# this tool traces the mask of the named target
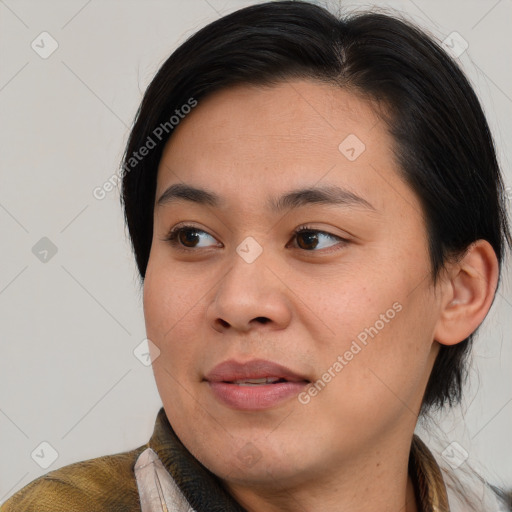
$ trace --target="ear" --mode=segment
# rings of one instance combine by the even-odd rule
[[[497,286],[499,271],[499,266],[496,255],[490,243],[485,240],[479,240],[470,245],[464,257],[459,261],[449,266],[446,280],[442,286],[442,294],[440,316],[437,323],[433,339],[444,345],[453,345],[462,341],[475,331],[485,318],[492,304]]]

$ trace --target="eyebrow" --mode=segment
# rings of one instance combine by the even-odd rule
[[[293,190],[284,194],[278,198],[269,198],[267,201],[267,208],[274,213],[279,213],[287,209],[295,209],[312,204],[320,204],[342,206],[360,206],[376,212],[376,208],[365,199],[346,189],[333,185],[326,185],[320,187],[304,188]],[[179,201],[187,201],[219,209],[226,206],[226,201],[214,192],[186,184],[181,183],[169,186],[162,194],[157,202],[157,206],[167,205]]]

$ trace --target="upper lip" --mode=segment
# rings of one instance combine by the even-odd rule
[[[243,379],[256,379],[269,377],[280,378],[290,381],[309,381],[305,377],[298,374],[286,367],[273,362],[261,359],[255,359],[241,363],[234,360],[228,360],[221,363],[214,367],[205,377],[206,380],[214,382],[230,382]]]

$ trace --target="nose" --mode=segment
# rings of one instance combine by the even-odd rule
[[[291,319],[291,302],[289,298],[290,290],[279,276],[279,271],[274,264],[272,269],[264,252],[250,263],[237,253],[234,254],[232,266],[220,279],[214,289],[211,302],[207,309],[207,321],[212,328],[219,332],[223,332],[232,329],[242,332],[247,332],[256,328],[275,329],[285,329]]]

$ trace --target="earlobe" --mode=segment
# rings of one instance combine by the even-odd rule
[[[440,314],[434,335],[434,339],[443,345],[453,345],[462,341],[474,332],[483,321],[492,304],[497,286],[499,271],[499,264],[495,253],[489,242],[485,240],[479,240],[470,245],[464,257],[451,266],[446,281],[443,285],[443,293]]]

